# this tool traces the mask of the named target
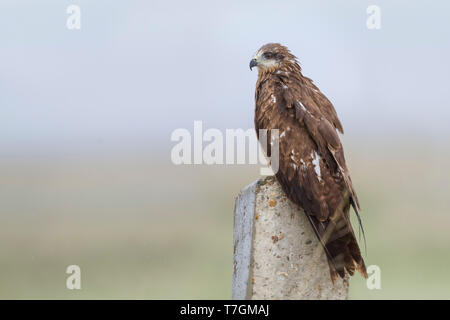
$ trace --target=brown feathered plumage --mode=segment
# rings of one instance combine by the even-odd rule
[[[334,283],[338,275],[343,278],[346,270],[352,276],[357,269],[365,278],[367,275],[365,265],[349,219],[350,206],[352,205],[359,219],[359,203],[351,181],[345,161],[343,148],[336,130],[343,133],[343,129],[332,104],[314,84],[312,80],[303,76],[296,57],[285,47],[279,44],[269,43],[260,48],[250,63],[250,67],[258,66],[258,77],[255,94],[255,127],[259,139],[259,129],[272,129],[279,129],[279,166],[276,177],[289,199],[303,208],[316,234],[324,247],[329,262],[331,277]],[[270,157],[270,143],[266,154]]]

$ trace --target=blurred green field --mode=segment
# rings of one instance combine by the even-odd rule
[[[150,155],[106,156],[70,156],[6,158],[0,161],[0,299],[17,299],[227,299],[231,297],[232,250],[232,231],[234,198],[240,189],[258,177],[258,167],[244,166],[172,166],[168,154],[156,159]],[[368,290],[361,276],[352,277],[350,297],[354,299],[433,298],[450,299],[450,217],[448,213],[450,194],[450,155],[431,145],[422,144],[420,148],[392,143],[388,146],[363,147],[359,143],[346,149],[352,175],[362,206],[362,213],[368,244],[366,263],[381,266],[382,290]],[[71,264],[80,265],[82,272],[82,290],[67,290],[65,268]]]

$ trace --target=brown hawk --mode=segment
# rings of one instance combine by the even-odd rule
[[[367,279],[366,269],[349,217],[350,205],[355,211],[363,233],[359,212],[359,204],[345,161],[343,148],[337,132],[343,133],[343,129],[332,104],[314,84],[312,80],[304,76],[296,57],[284,46],[274,43],[270,43],[261,47],[250,62],[250,69],[257,66],[258,72],[255,95],[255,126],[258,137],[261,129],[267,129],[270,137],[270,130],[279,129],[279,167],[275,175],[282,188],[290,200],[302,207],[323,247],[328,259],[331,277],[334,283],[338,275],[343,278],[346,270],[352,276],[357,269]],[[271,152],[269,143],[266,152],[269,158]]]

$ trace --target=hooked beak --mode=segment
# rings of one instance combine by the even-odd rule
[[[257,62],[256,59],[252,59],[250,62],[249,66],[250,68],[251,71],[253,67],[257,66]]]

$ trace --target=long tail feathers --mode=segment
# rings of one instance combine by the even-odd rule
[[[358,225],[359,239],[361,238],[361,232],[363,236],[364,246],[364,251],[367,256],[367,252],[366,239],[364,229],[363,227],[361,218],[359,212],[359,207],[357,203],[353,197],[351,199],[351,203],[357,217],[358,221]]]
[[[329,220],[326,226],[314,217],[307,214],[307,216],[326,254],[329,265],[331,278],[334,284],[338,276],[344,279],[346,271],[351,275],[356,271],[360,272],[363,277],[367,278],[367,272],[358,244],[351,226],[344,215],[335,220]]]

